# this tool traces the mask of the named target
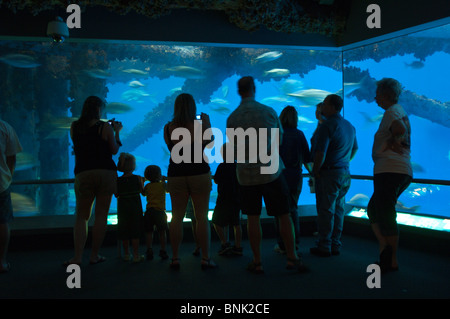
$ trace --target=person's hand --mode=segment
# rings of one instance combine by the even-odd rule
[[[209,127],[211,126],[210,119],[209,115],[205,113],[202,112],[201,115],[202,125],[206,125],[205,126]]]
[[[113,118],[112,122],[112,126],[115,132],[117,133],[121,131],[123,127],[122,122],[116,121]]]
[[[387,140],[385,149],[384,150],[384,151],[388,150],[388,149],[401,155],[404,153],[404,147],[393,137],[392,137]]]

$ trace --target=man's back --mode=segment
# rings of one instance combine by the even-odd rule
[[[282,130],[277,114],[272,108],[260,103],[249,97],[250,98],[243,98],[238,108],[230,114],[227,120],[227,129],[234,129],[234,133],[239,133],[236,129],[242,128],[247,137],[245,140],[233,141],[235,148],[235,156],[239,156],[239,152],[243,152],[245,148],[246,159],[245,163],[240,162],[238,157],[237,174],[239,183],[243,185],[255,185],[267,183],[277,178],[281,172],[282,164],[279,154],[279,140],[272,140],[272,134],[277,130],[279,134],[278,137],[281,138]],[[271,154],[271,149],[275,151],[273,155],[277,157],[278,161],[278,165],[273,174],[267,174],[261,173],[261,168],[272,164],[272,161],[267,162],[261,158],[261,154]],[[258,154],[256,158],[250,154],[250,159],[248,156],[253,146],[256,149]],[[251,134],[256,132],[257,141],[253,140]],[[265,150],[259,149],[259,145],[264,145]],[[227,132],[228,138],[232,138]],[[277,144],[272,145],[272,142]],[[241,144],[245,142],[245,145]]]
[[[320,127],[317,133],[317,137],[316,150],[324,152],[326,155],[322,167],[333,168],[331,167],[337,168],[348,167],[353,152],[355,152],[358,147],[357,145],[355,129],[351,123],[343,118],[340,114],[335,114],[327,119]]]

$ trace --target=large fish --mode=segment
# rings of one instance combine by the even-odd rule
[[[121,98],[125,101],[140,101],[143,97],[147,97],[151,95],[149,94],[144,91],[140,89],[131,89],[122,93]]]
[[[419,60],[420,61],[414,61],[410,63],[406,63],[406,62],[404,63],[406,67],[408,67],[414,69],[420,69],[424,67],[424,63],[423,62]]]
[[[104,79],[111,77],[111,73],[108,72],[108,71],[100,69],[87,69],[83,70],[87,75],[93,78]]]
[[[289,93],[286,95],[291,96],[297,98],[307,105],[315,105],[321,102],[323,102],[327,95],[331,94],[330,92],[318,89],[308,89],[292,93]]]
[[[14,213],[38,213],[38,210],[36,206],[36,202],[30,197],[25,195],[13,192],[11,192],[11,199]]]
[[[132,107],[127,104],[118,102],[112,102],[107,104],[105,109],[107,113],[112,114],[122,114],[127,112],[132,111]]]
[[[273,68],[275,69],[267,70],[269,71],[264,71],[264,75],[267,76],[276,77],[285,76],[289,74],[291,72],[287,69]]]
[[[167,68],[166,70],[171,72],[175,74],[177,76],[182,77],[188,79],[201,79],[205,78],[205,75],[203,71],[193,67],[185,66],[174,66],[176,67]]]
[[[1,57],[0,56],[0,61],[11,66],[19,68],[34,68],[40,66],[41,64],[37,62],[36,58],[33,57],[28,55],[20,54],[8,54]]]
[[[18,171],[22,171],[34,168],[35,167],[39,166],[39,162],[36,158],[36,157],[29,153],[25,152],[21,152],[16,155],[16,163],[15,170]]]
[[[139,75],[146,75],[149,73],[146,71],[144,71],[136,69],[124,69],[126,70],[122,70],[122,72],[130,74]]]
[[[144,87],[145,85],[139,81],[135,80],[136,81],[131,81],[128,85],[133,88],[135,88]]]
[[[263,63],[275,60],[281,57],[282,55],[282,53],[278,51],[271,51],[262,54],[255,58],[256,61],[262,63]]]

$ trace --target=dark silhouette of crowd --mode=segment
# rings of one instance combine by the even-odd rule
[[[135,175],[136,161],[132,154],[121,153],[117,165],[112,158],[121,148],[120,133],[123,123],[113,120],[107,122],[100,120],[105,110],[105,102],[94,95],[85,100],[80,118],[71,124],[70,135],[74,145],[75,169],[76,220],[73,231],[74,241],[74,255],[63,264],[81,264],[93,205],[95,200],[95,217],[89,263],[96,264],[107,259],[99,253],[107,226],[107,217],[112,197],[116,195],[118,204],[118,238],[123,245],[124,260],[136,262],[153,259],[153,237],[155,229],[159,236],[161,259],[170,259],[169,267],[177,271],[182,265],[180,249],[183,239],[183,219],[188,214],[192,221],[196,249],[193,255],[201,255],[200,265],[203,270],[217,268],[218,264],[211,259],[211,227],[208,214],[213,180],[218,186],[218,196],[211,221],[220,240],[219,255],[243,255],[242,240],[241,213],[247,216],[247,233],[253,258],[246,269],[255,274],[264,274],[261,250],[262,229],[260,220],[264,201],[267,215],[274,217],[276,234],[275,251],[286,255],[285,268],[303,273],[309,270],[298,251],[300,235],[298,203],[303,186],[303,166],[310,177],[309,186],[314,190],[316,198],[318,240],[316,246],[309,249],[312,255],[327,257],[339,255],[342,245],[341,238],[344,221],[344,198],[351,185],[350,164],[358,149],[355,127],[340,114],[344,102],[339,95],[329,94],[317,107],[316,115],[318,124],[309,145],[303,132],[297,128],[298,114],[294,106],[287,105],[278,116],[274,109],[255,100],[256,87],[252,76],[245,76],[238,81],[237,88],[242,101],[227,119],[227,135],[229,142],[215,147],[220,149],[223,161],[213,176],[203,153],[206,147],[214,147],[214,135],[208,133],[212,127],[208,114],[202,113],[198,115],[194,97],[186,93],[179,94],[175,101],[172,120],[164,126],[164,140],[170,153],[167,176],[163,176],[158,165],[148,165],[143,176]],[[395,202],[411,181],[412,175],[409,151],[411,130],[407,114],[397,102],[402,88],[395,79],[383,79],[377,83],[376,101],[385,111],[380,127],[375,136],[372,155],[374,162],[374,192],[368,207],[368,215],[374,233],[380,245],[380,266],[383,271],[397,270],[398,231],[395,219]],[[0,120],[0,128],[2,132],[0,164],[2,168],[0,191],[0,203],[2,210],[0,217],[0,272],[7,272],[11,265],[5,260],[9,237],[8,222],[13,218],[9,188],[14,171],[15,155],[22,149],[14,130],[6,123]],[[165,199],[166,192],[170,194],[173,218],[167,223]],[[140,238],[145,234],[146,255],[139,253]],[[248,133],[253,132],[258,148],[252,148],[251,134],[244,136],[237,133],[243,131]],[[171,250],[171,258],[166,250],[167,232]],[[146,196],[146,207],[142,210],[141,195]],[[228,240],[231,229],[234,234],[234,245]],[[123,172],[118,178],[117,171]]]

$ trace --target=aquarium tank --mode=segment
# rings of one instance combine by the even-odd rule
[[[159,165],[166,176],[170,154],[163,140],[163,127],[172,117],[175,98],[182,92],[193,94],[199,112],[209,113],[212,126],[222,131],[225,140],[226,119],[239,104],[240,98],[236,91],[239,77],[250,75],[256,79],[256,100],[274,108],[278,115],[287,104],[296,107],[299,117],[298,127],[309,141],[317,125],[315,106],[331,93],[340,94],[344,99],[343,116],[355,126],[360,149],[351,164],[352,185],[347,197],[350,215],[364,218],[368,200],[372,193],[372,171],[371,146],[383,111],[374,102],[376,81],[384,77],[395,77],[405,88],[400,101],[410,116],[412,128],[412,157],[415,181],[399,199],[398,211],[416,216],[434,217],[450,230],[447,220],[450,216],[450,143],[450,92],[443,70],[450,69],[449,41],[450,27],[448,25],[350,49],[333,48],[313,49],[298,47],[274,47],[209,44],[191,44],[80,40],[72,39],[58,46],[45,39],[0,38],[0,117],[16,129],[24,150],[17,157],[17,165],[12,188],[12,198],[15,217],[73,215],[75,208],[73,185],[74,156],[69,131],[71,123],[79,117],[84,100],[91,95],[97,95],[107,102],[104,120],[115,118],[123,123],[121,138],[123,146],[114,158],[116,164],[120,152],[128,152],[136,156],[137,166],[135,174],[143,175],[146,165]],[[315,205],[315,195],[310,193],[306,176],[298,205]],[[217,188],[214,184],[210,200],[210,217],[217,197]],[[114,197],[110,211],[112,224],[116,213],[116,201]],[[206,153],[211,158],[221,145],[217,145]],[[168,193],[165,205],[170,217],[171,205]],[[217,168],[218,161],[210,163],[212,175]]]

